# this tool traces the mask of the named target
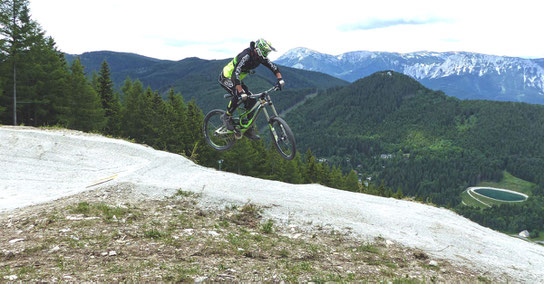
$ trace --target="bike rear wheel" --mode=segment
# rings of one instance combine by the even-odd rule
[[[207,143],[216,150],[223,151],[230,149],[234,145],[235,141],[235,136],[233,131],[228,131],[223,122],[221,118],[225,111],[223,110],[216,109],[209,112],[204,119],[203,128],[203,134]]]
[[[296,142],[293,134],[290,128],[287,124],[282,118],[278,117],[272,117],[269,122],[270,130],[272,137],[272,139],[277,151],[281,154],[282,157],[288,160],[292,160],[295,156],[296,152]]]

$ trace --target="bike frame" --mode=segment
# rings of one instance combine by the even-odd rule
[[[274,86],[268,90],[261,93],[251,95],[249,98],[258,99],[254,106],[250,109],[245,111],[238,109],[238,113],[241,113],[237,118],[238,121],[235,120],[236,125],[241,126],[240,132],[245,132],[256,120],[259,115],[263,111],[266,117],[267,123],[270,119],[270,116],[266,107],[266,105],[270,107],[274,116],[279,116],[272,102],[269,92],[278,90],[278,86]],[[256,113],[248,120],[246,124],[243,123],[244,118],[246,118],[253,110]],[[227,95],[224,97],[229,97],[232,95]],[[234,132],[233,130],[228,132]]]

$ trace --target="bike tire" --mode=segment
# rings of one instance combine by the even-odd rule
[[[296,156],[296,142],[293,133],[288,125],[282,118],[278,117],[271,117],[269,123],[270,131],[272,138],[274,144],[276,149],[284,159],[291,160]]]
[[[234,132],[227,130],[221,118],[221,116],[226,112],[223,110],[216,109],[211,111],[205,116],[203,124],[203,134],[208,145],[209,145],[216,150],[220,151],[224,151],[230,149],[234,144],[236,139],[235,138]]]

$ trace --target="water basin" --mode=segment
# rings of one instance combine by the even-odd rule
[[[505,189],[492,188],[482,187],[474,188],[473,191],[478,194],[482,195],[486,197],[501,201],[508,202],[518,202],[525,201],[528,197],[527,195],[513,191]]]

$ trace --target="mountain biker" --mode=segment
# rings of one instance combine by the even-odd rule
[[[248,88],[241,80],[252,70],[262,64],[272,71],[275,75],[277,79],[280,91],[285,83],[277,66],[267,58],[268,54],[272,51],[276,51],[269,42],[263,39],[259,39],[250,43],[250,47],[245,49],[230,61],[223,69],[219,76],[219,84],[232,95],[231,99],[227,107],[227,112],[221,118],[229,131],[234,130],[234,125],[232,119],[232,115],[238,106],[243,102],[246,109],[251,109],[258,100],[250,98],[251,93]],[[254,140],[261,138],[257,134],[254,126],[246,131],[245,136]]]

